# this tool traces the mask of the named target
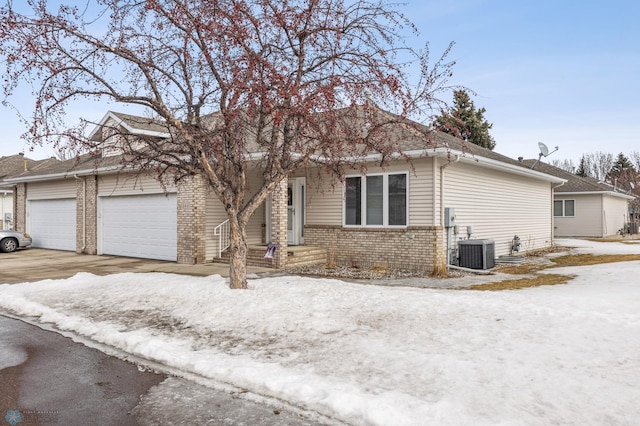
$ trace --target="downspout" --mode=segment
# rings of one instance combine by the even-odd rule
[[[454,161],[449,161],[444,164],[440,167],[440,226],[443,226],[444,206],[443,198],[444,196],[444,169],[453,163],[457,163],[460,159],[460,155],[454,155]]]
[[[565,182],[562,182],[554,186],[552,186],[551,209],[552,213],[551,218],[552,218],[551,229],[551,237],[552,245],[555,237],[555,222],[554,209],[555,193],[555,189],[560,187],[563,186]]]
[[[432,221],[433,226],[442,225],[442,215],[439,221],[435,213],[438,211],[438,200],[435,195],[436,195],[438,188],[438,175],[437,173],[438,157],[434,155],[433,159],[432,176],[432,212],[433,216]]]
[[[81,178],[74,174],[74,179],[78,180],[82,179],[83,186],[82,197],[82,211],[83,231],[82,229],[83,237],[83,245],[81,249],[81,253],[85,253],[86,245],[86,178]]]
[[[444,226],[443,220],[444,214],[444,169],[453,163],[457,163],[460,159],[460,155],[454,155],[454,159],[448,161],[440,167],[440,213],[439,211],[440,218],[439,223],[441,227]],[[446,258],[447,268],[450,264],[450,257],[452,240],[451,232],[451,228],[448,228],[447,231],[446,254]]]

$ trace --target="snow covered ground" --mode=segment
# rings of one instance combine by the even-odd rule
[[[68,279],[0,286],[0,307],[20,316],[27,316],[171,368],[175,372],[200,376],[318,413],[344,423],[360,425],[522,425],[574,424],[587,425],[637,425],[640,413],[640,261],[555,269],[545,271],[576,276],[569,284],[512,291],[492,292],[364,285],[332,280],[292,276],[252,279],[248,291],[229,290],[226,280],[218,276],[201,278],[157,273],[98,276],[82,273]],[[576,240],[557,241],[590,253],[640,253],[640,244],[600,243]]]

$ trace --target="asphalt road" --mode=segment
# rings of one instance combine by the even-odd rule
[[[147,371],[133,364],[105,354],[54,332],[44,330],[16,319],[0,315],[0,424],[23,425],[79,426],[94,425],[234,425],[261,426],[284,425],[319,425],[324,424],[299,414],[261,404],[224,392],[199,385],[188,380]]]
[[[165,379],[164,375],[139,371],[135,365],[106,355],[99,351],[77,343],[57,333],[46,331],[18,320],[0,316],[0,332],[2,344],[0,351],[0,384],[0,416],[9,424],[6,418],[10,411],[19,411],[21,425],[75,425],[86,424],[121,425],[138,425],[137,421],[130,413],[138,403],[140,396]]]

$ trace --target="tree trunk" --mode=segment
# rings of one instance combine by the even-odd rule
[[[230,269],[230,289],[247,289],[247,267],[246,265],[248,249],[246,241],[246,233],[244,227],[242,226],[236,221],[230,220],[230,247],[229,251]]]

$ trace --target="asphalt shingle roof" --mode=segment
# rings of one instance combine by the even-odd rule
[[[39,162],[28,158],[23,155],[13,155],[9,156],[0,157],[0,180],[23,172],[31,169]]]
[[[616,190],[615,188],[608,184],[601,182],[596,179],[589,177],[582,177],[574,174],[541,161],[536,163],[537,160],[533,159],[526,159],[521,161],[521,163],[528,167],[535,165],[534,170],[540,171],[544,173],[559,177],[568,181],[565,184],[555,189],[555,193],[586,192],[616,192],[624,195],[624,192]]]
[[[399,119],[397,135],[399,140],[398,148],[405,152],[424,150],[428,156],[430,149],[449,149],[453,151],[463,152],[471,156],[482,157],[511,165],[528,169],[530,165],[468,142],[463,141],[451,135],[431,130],[421,124],[395,116]],[[93,170],[98,168],[111,167],[116,168],[121,164],[119,156],[102,157],[91,155],[83,155],[78,158],[62,161],[51,159],[37,167],[32,167],[26,172],[17,171],[12,177],[23,177],[68,174],[72,174],[76,171]],[[113,112],[108,112],[126,122],[127,126],[141,130],[146,130],[162,132],[167,132],[167,127],[158,121],[148,118]],[[361,111],[355,113],[356,126],[363,125]],[[217,114],[211,114],[206,120],[213,122]],[[537,171],[557,176],[540,168],[536,167]],[[393,118],[393,114],[378,110],[381,115],[388,114]],[[567,179],[564,175],[559,177]]]
[[[111,111],[110,112],[114,115],[129,125],[129,126],[139,130],[144,130],[156,132],[162,132],[166,133],[168,130],[167,125],[162,122],[162,121],[146,117],[137,116]]]

